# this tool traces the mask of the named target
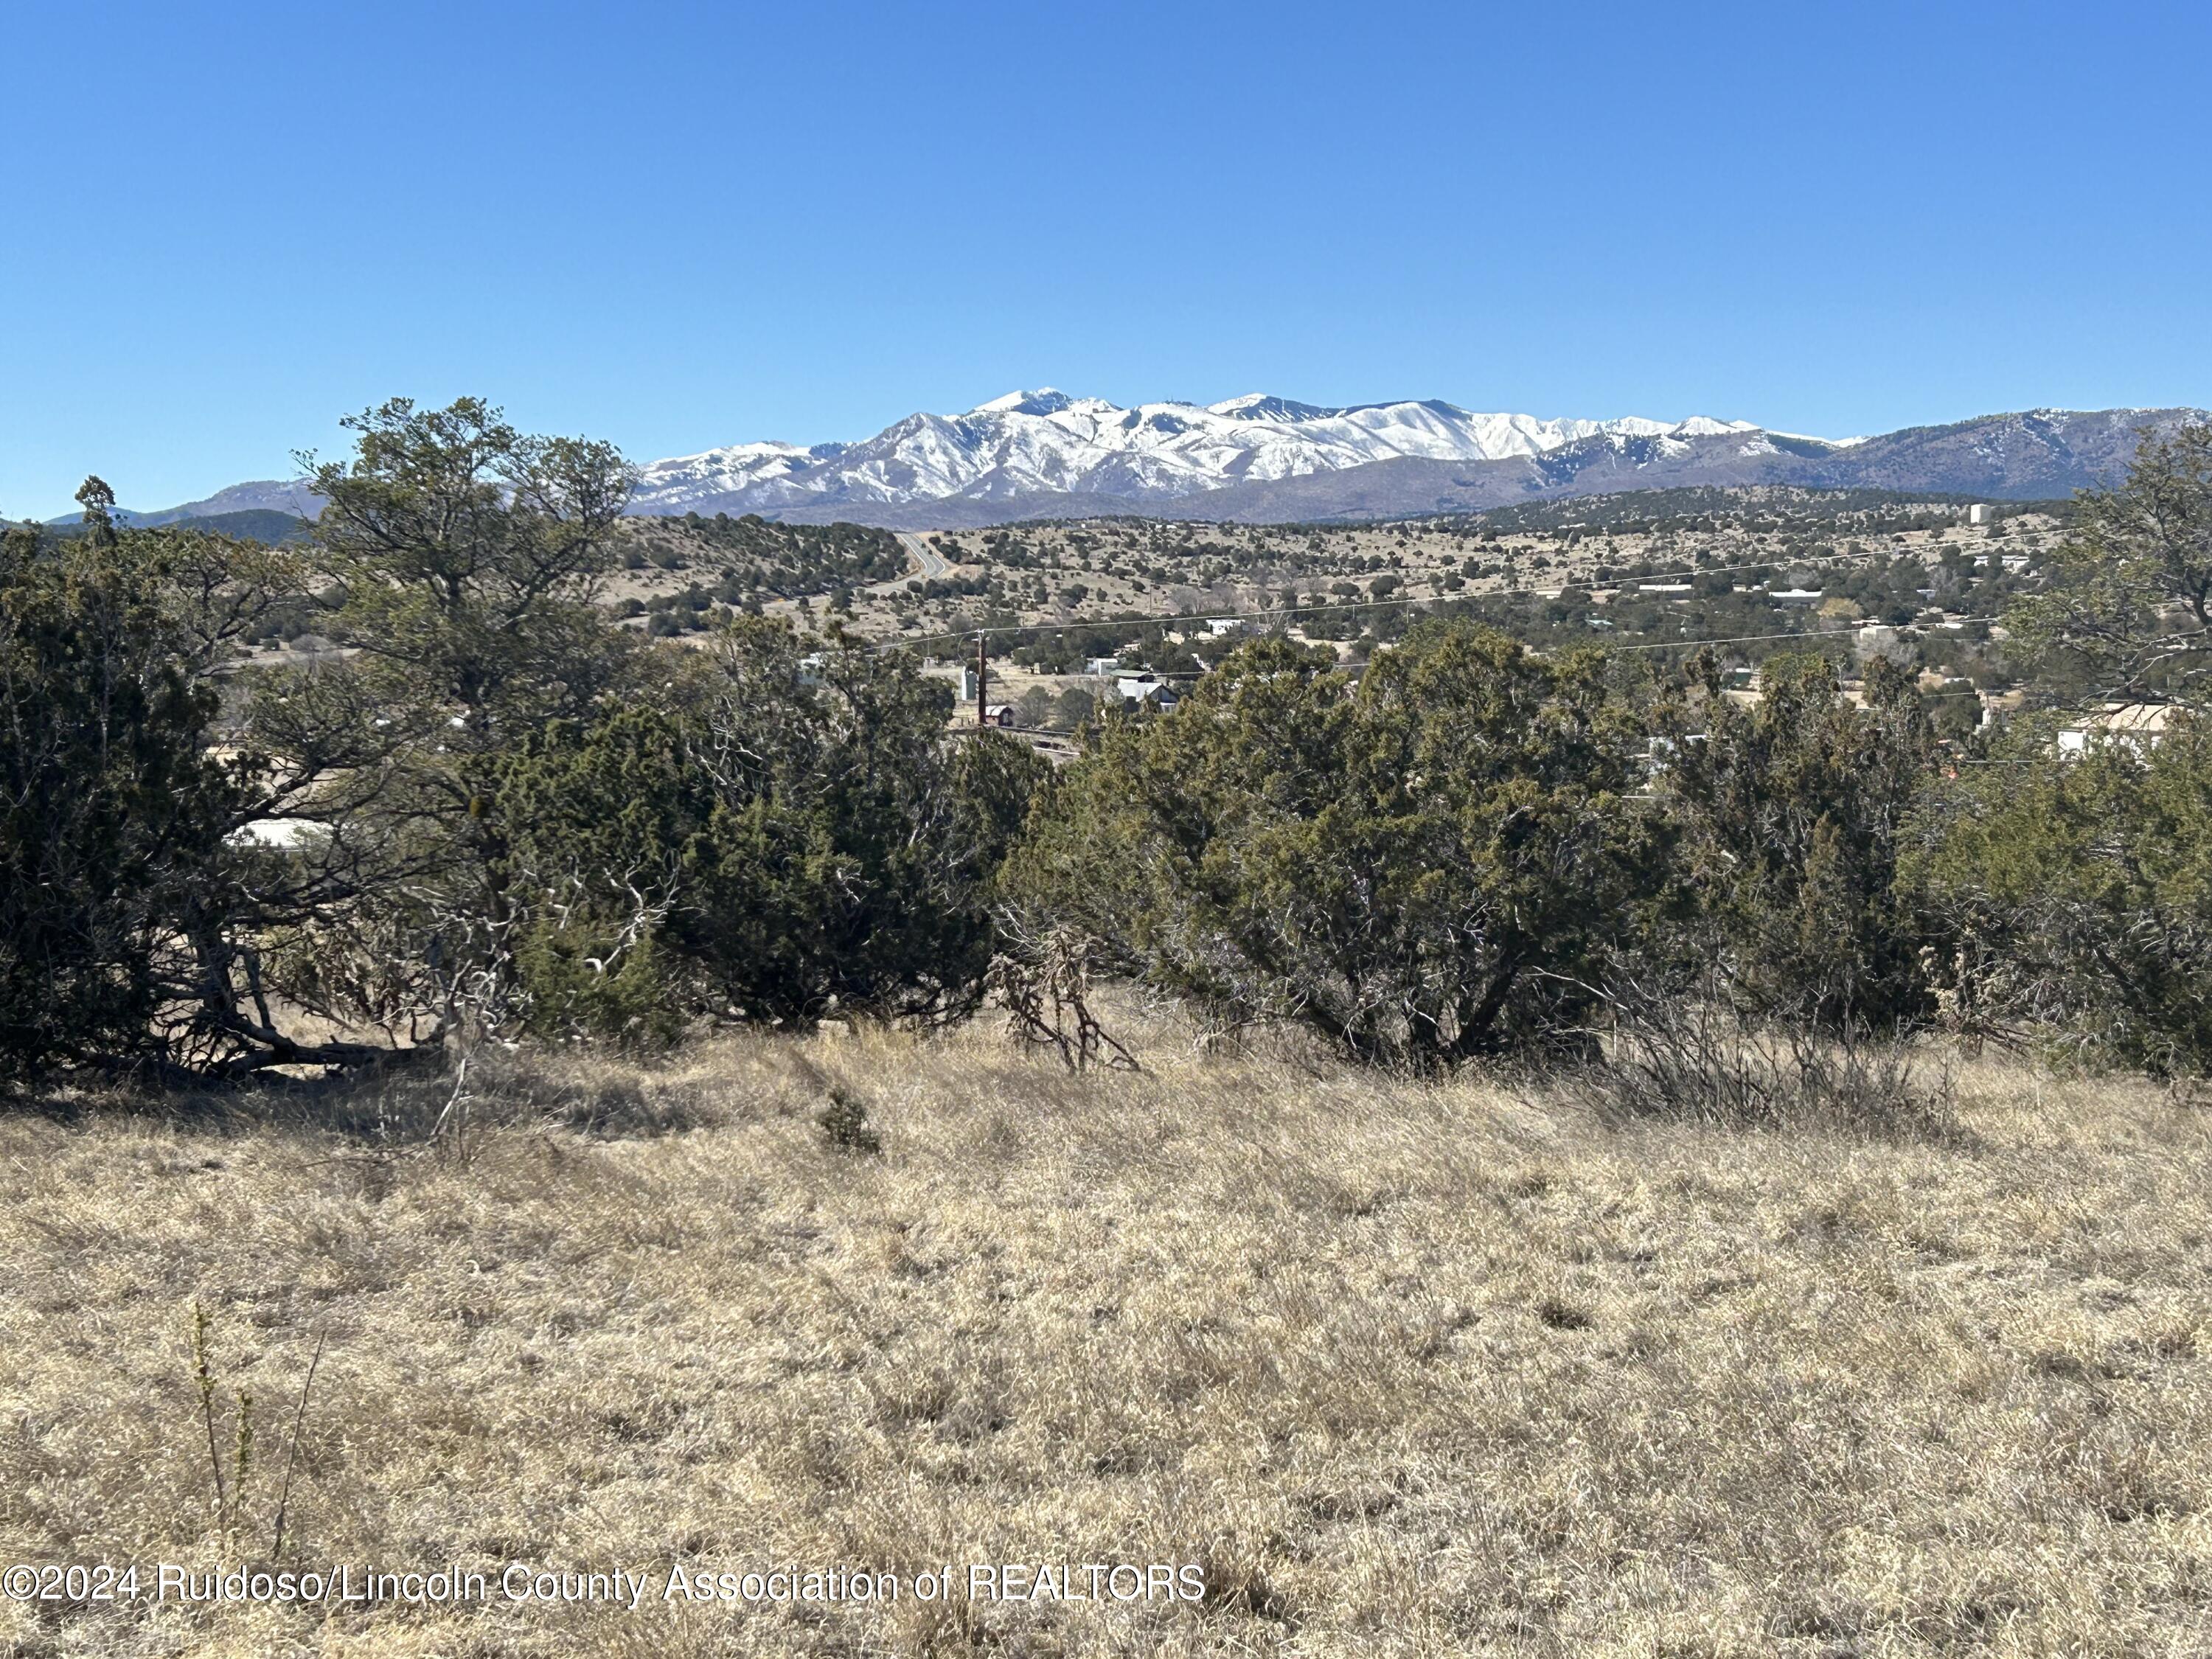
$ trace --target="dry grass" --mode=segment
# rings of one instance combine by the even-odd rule
[[[297,1564],[649,1566],[828,1562],[914,1569],[973,1560],[1204,1561],[1206,1602],[721,1610],[162,1609],[0,1607],[0,1638],[21,1654],[2203,1654],[2212,1643],[2206,1119],[2142,1086],[2053,1083],[1991,1066],[1960,1073],[1955,1137],[1899,1140],[1618,1123],[1476,1083],[1423,1087],[1271,1061],[1175,1061],[1152,1075],[1073,1081],[975,1035],[928,1047],[866,1036],[718,1044],[665,1071],[507,1091],[509,1123],[474,1130],[459,1155],[387,1157],[313,1121],[331,1103],[161,1117],[0,1118],[0,1559],[216,1562],[206,1437],[187,1358],[187,1307],[210,1307],[219,1377],[254,1392],[261,1443],[231,1559],[263,1552],[289,1406],[319,1332],[328,1334],[291,1506]],[[817,1121],[833,1084],[865,1103],[882,1153],[834,1150]]]

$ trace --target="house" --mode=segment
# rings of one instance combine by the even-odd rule
[[[227,837],[227,844],[234,848],[252,847],[291,850],[304,847],[325,826],[312,821],[296,818],[263,818],[252,821],[234,830]]]
[[[1242,625],[1242,619],[1235,617],[1214,617],[1206,619],[1206,627],[1212,635],[1218,637],[1232,632]]]
[[[1674,738],[1659,736],[1647,738],[1643,765],[1647,777],[1656,777],[1669,769],[1680,748]],[[1708,742],[1707,733],[1687,733],[1686,741],[1692,745]]]
[[[2061,758],[2078,758],[2095,749],[2120,744],[2141,756],[2160,745],[2171,727],[2172,712],[2168,705],[2113,702],[2084,718],[2078,726],[2058,732],[2055,750]]]
[[[1967,522],[1969,526],[1980,526],[1994,524],[1996,515],[1994,507],[1986,504],[1973,504],[1967,508]]]
[[[1817,604],[1822,598],[1825,591],[1803,588],[1790,588],[1771,592],[1769,596],[1778,602],[1784,604],[1808,605]]]
[[[1148,672],[1120,677],[1116,682],[1116,692],[1127,704],[1142,705],[1147,703],[1163,712],[1173,708],[1181,700],[1173,685]]]
[[[1121,672],[1123,665],[1118,657],[1095,657],[1086,659],[1084,672],[1086,676],[1098,678],[1113,676]]]
[[[985,724],[1011,729],[1018,724],[1016,709],[1012,704],[988,704],[985,710]]]

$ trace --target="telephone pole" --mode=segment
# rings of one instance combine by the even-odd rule
[[[979,630],[976,640],[975,708],[976,726],[980,728],[987,725],[987,689],[988,666],[986,650],[986,635]]]

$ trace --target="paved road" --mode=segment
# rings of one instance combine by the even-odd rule
[[[922,535],[908,532],[893,532],[902,548],[919,564],[919,570],[909,570],[896,577],[861,586],[855,592],[883,596],[902,591],[907,582],[913,580],[929,580],[950,574],[952,566],[930,547]],[[797,605],[794,599],[778,599],[767,602],[763,607],[763,614],[773,615],[796,611]]]
[[[927,580],[944,576],[950,572],[951,565],[930,547],[921,535],[910,532],[894,532],[901,544],[919,562],[921,579]],[[878,588],[890,588],[902,584],[879,584]]]

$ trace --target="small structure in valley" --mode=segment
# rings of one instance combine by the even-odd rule
[[[1137,674],[1124,674],[1115,680],[1115,690],[1126,707],[1141,707],[1146,704],[1163,711],[1174,708],[1180,699],[1173,685],[1151,672]]]
[[[2059,731],[2054,748],[2061,758],[2079,758],[2097,749],[2115,745],[2124,746],[2141,757],[2160,745],[2168,733],[2175,714],[2169,705],[2137,702],[2112,702],[2085,716],[2076,726]]]

